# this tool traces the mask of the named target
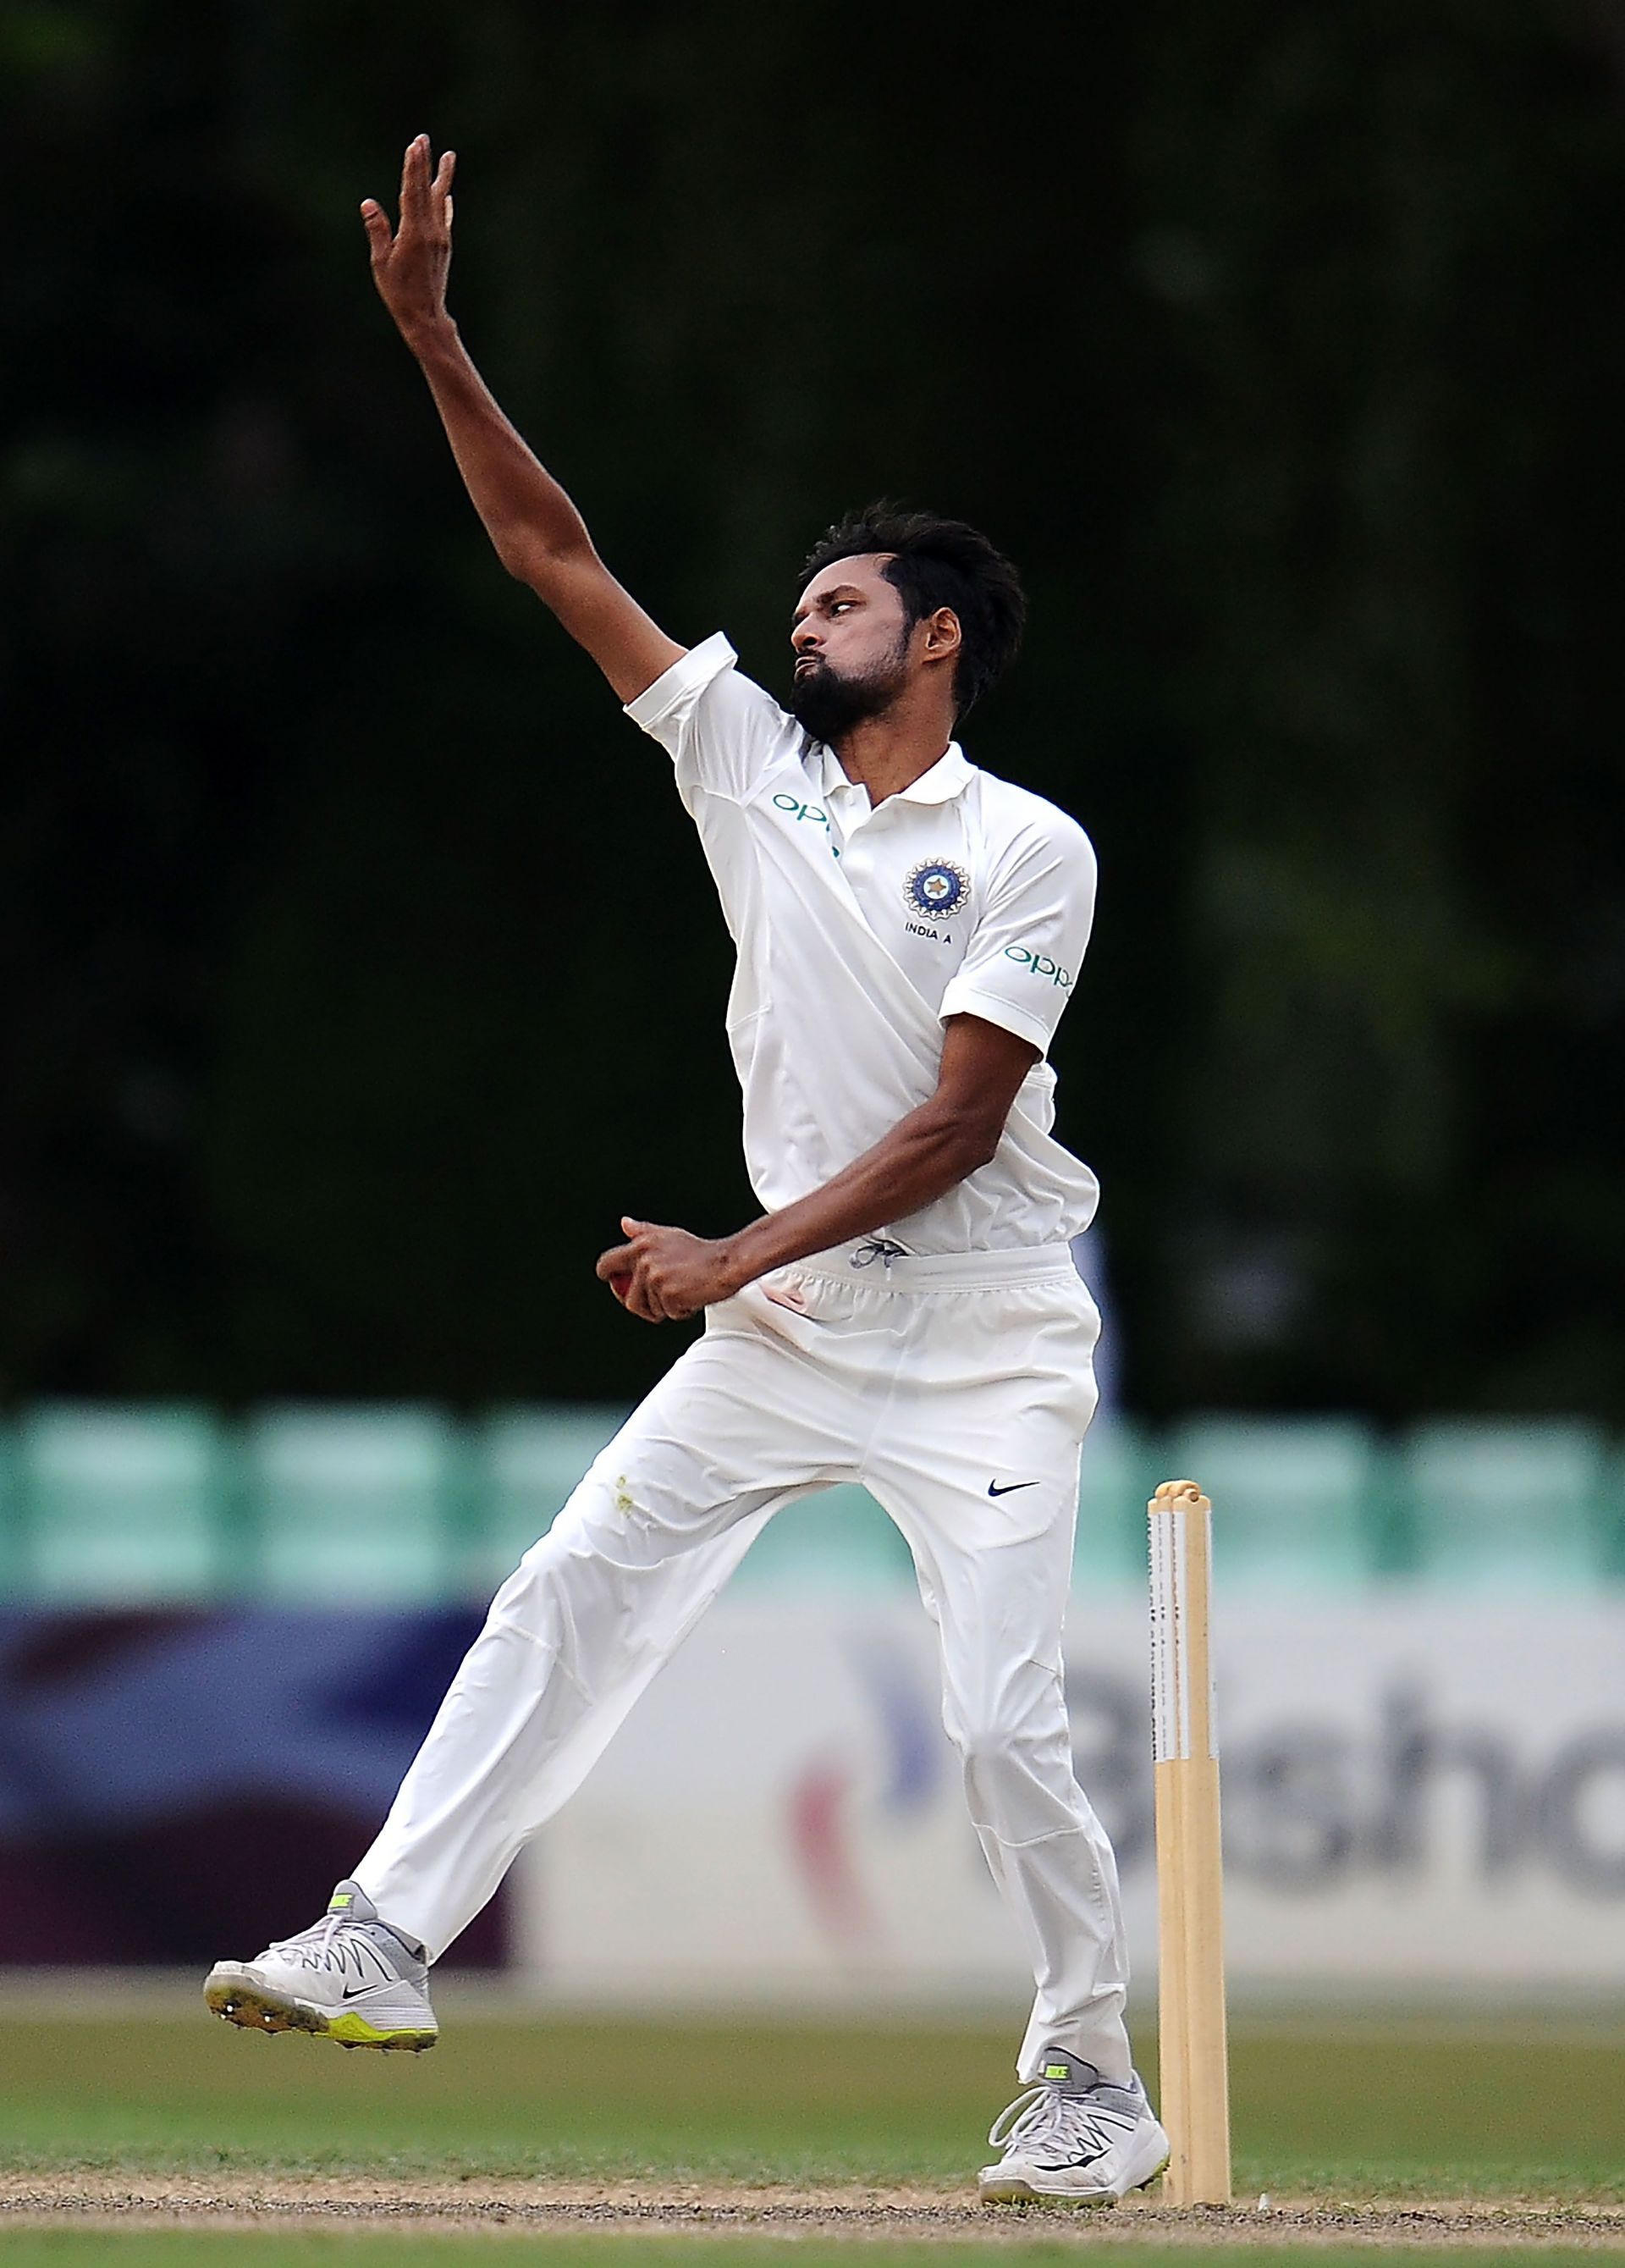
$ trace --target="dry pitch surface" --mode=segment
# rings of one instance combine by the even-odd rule
[[[1144,2249],[1283,2246],[1614,2249],[1625,2252],[1625,2207],[1465,2198],[1333,2203],[1299,2197],[1184,2212],[1138,2197],[1108,2214],[988,2209],[936,2188],[657,2182],[462,2181],[250,2176],[141,2178],[80,2173],[0,2179],[0,2229],[71,2225],[101,2229],[371,2229],[446,2234],[685,2235],[897,2239]]]

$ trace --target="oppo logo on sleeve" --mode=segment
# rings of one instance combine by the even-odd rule
[[[1040,978],[1048,979],[1055,988],[1070,990],[1073,980],[1071,972],[1058,964],[1050,957],[1020,946],[1011,946],[1004,949],[1004,955]]]

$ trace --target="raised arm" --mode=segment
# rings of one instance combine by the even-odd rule
[[[606,569],[573,503],[509,422],[479,375],[447,311],[445,291],[450,262],[455,154],[448,150],[433,166],[429,137],[420,135],[406,151],[401,179],[399,227],[393,230],[383,208],[372,198],[361,204],[375,284],[400,332],[424,372],[469,495],[507,571],[531,587],[596,662],[623,703],[636,698],[685,650],[667,637]]]

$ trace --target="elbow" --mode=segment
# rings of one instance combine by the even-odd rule
[[[511,578],[544,595],[552,579],[548,555],[534,544],[521,538],[507,539],[495,539],[495,549],[499,563]]]
[[[499,563],[509,575],[519,582],[531,580],[539,549],[533,534],[522,520],[504,520],[488,514],[486,520],[486,531]]]
[[[996,1152],[1003,1133],[1003,1121],[980,1115],[957,1116],[948,1123],[948,1153],[953,1163],[955,1182],[960,1181],[990,1163]]]
[[[966,1175],[990,1164],[994,1159],[1002,1138],[1003,1130],[1001,1126],[979,1130],[974,1140],[968,1143],[968,1161],[965,1168]]]
[[[513,578],[545,596],[567,580],[571,572],[593,556],[590,543],[558,545],[548,542],[523,523],[510,528],[491,528],[491,541],[501,567]]]

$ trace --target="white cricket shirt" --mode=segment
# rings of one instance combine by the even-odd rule
[[[913,784],[878,806],[768,694],[740,674],[728,641],[719,634],[686,652],[625,711],[671,754],[683,804],[695,822],[739,956],[726,1025],[744,1098],[745,1153],[752,1184],[765,1210],[776,1211],[824,1184],[935,1092],[945,1017],[969,1012],[1027,1039],[1041,1055],[1020,1087],[995,1157],[930,1205],[884,1231],[915,1254],[962,1253],[1065,1241],[1089,1225],[1099,1195],[1093,1173],[1052,1138],[1055,1076],[1044,1056],[1077,975],[1092,924],[1096,863],[1088,838],[1072,819],[1042,798],[971,766],[956,743]]]

